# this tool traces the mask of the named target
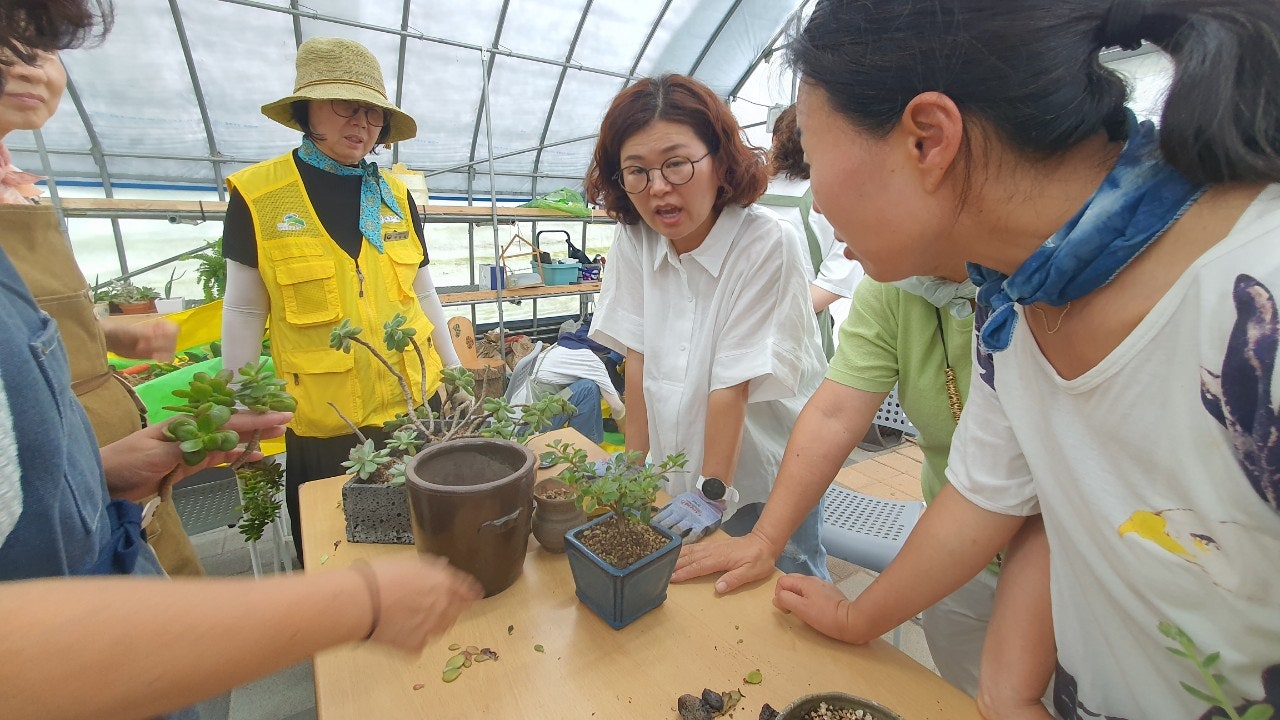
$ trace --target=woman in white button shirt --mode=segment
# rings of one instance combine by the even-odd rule
[[[606,113],[585,185],[589,197],[619,221],[619,231],[609,254],[591,338],[626,355],[627,450],[647,452],[653,459],[683,451],[689,459],[685,474],[670,477],[668,490],[675,500],[658,519],[694,541],[719,526],[734,535],[750,531],[767,497],[795,418],[822,378],[825,365],[808,290],[808,274],[790,224],[753,204],[767,187],[763,154],[743,142],[741,130],[724,102],[707,87],[685,76],[669,75],[639,81],[618,95]],[[827,577],[825,554],[819,540],[821,509],[819,505],[793,535],[777,565],[783,570]]]

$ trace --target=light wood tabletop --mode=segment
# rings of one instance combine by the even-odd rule
[[[547,552],[531,537],[523,574],[510,589],[477,603],[455,626],[416,657],[378,646],[347,645],[318,654],[314,662],[317,712],[321,720],[498,718],[677,719],[676,702],[680,694],[740,689],[745,696],[734,715],[744,720],[754,720],[764,702],[778,709],[807,693],[838,690],[878,701],[910,720],[963,720],[980,718],[974,701],[883,640],[860,648],[833,641],[771,606],[775,576],[720,598],[713,593],[713,577],[669,587],[666,603],[617,632],[577,600],[566,556]],[[307,572],[324,572],[346,567],[358,558],[375,559],[415,552],[412,546],[347,544],[340,502],[343,476],[302,485],[300,498]],[[453,644],[493,649],[499,660],[472,664],[451,684],[441,678]],[[538,453],[549,439],[563,438],[603,458],[604,452],[567,428],[534,439],[529,446]],[[742,678],[755,669],[764,677],[759,685],[746,684]],[[539,472],[540,479],[559,471],[554,468]]]

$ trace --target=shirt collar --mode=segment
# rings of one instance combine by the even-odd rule
[[[685,255],[697,262],[714,277],[718,277],[723,267],[733,241],[746,217],[747,209],[734,205],[724,207],[702,245]],[[679,267],[679,258],[669,239],[658,235],[663,242],[663,252],[655,254],[653,269],[656,271],[664,260],[675,266]]]

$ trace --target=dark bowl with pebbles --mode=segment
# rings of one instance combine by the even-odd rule
[[[778,716],[777,720],[903,720],[900,715],[870,700],[839,692],[829,692],[803,696],[784,708]]]

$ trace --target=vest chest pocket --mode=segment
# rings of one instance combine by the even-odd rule
[[[384,247],[387,257],[393,266],[398,282],[398,298],[393,291],[392,300],[403,301],[415,298],[414,283],[421,262],[423,258],[421,246],[411,234],[409,238],[386,243]]]
[[[280,285],[284,303],[284,313],[287,323],[299,326],[308,326],[337,320],[340,313],[340,302],[334,262],[326,258],[311,257],[279,261],[275,269],[276,281]]]

